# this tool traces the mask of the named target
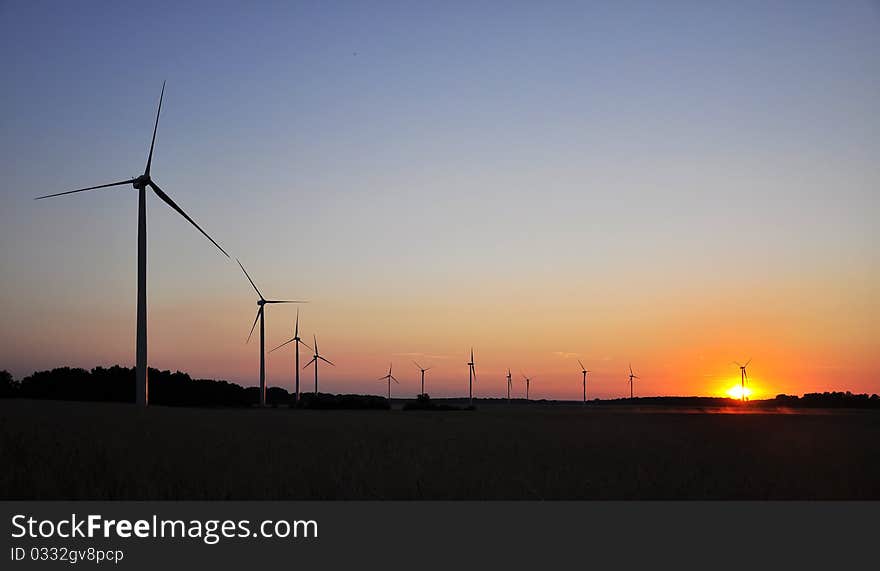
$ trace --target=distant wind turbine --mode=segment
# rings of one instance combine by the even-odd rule
[[[583,378],[583,401],[585,405],[587,401],[586,394],[586,379],[587,375],[590,371],[586,369],[579,359],[578,362],[582,370]]]
[[[136,403],[141,406],[148,406],[147,322],[147,240],[146,213],[146,190],[149,186],[156,195],[193,225],[225,255],[229,257],[228,253],[215,241],[160,188],[151,178],[151,166],[157,130],[164,94],[165,82],[163,82],[148,158],[144,173],[137,177],[126,180],[37,197],[37,200],[93,190],[131,184],[138,192],[138,218],[137,235],[138,241],[137,286],[136,347]]]
[[[469,366],[469,404],[472,405],[473,401],[473,392],[472,390],[473,382],[475,379],[475,367],[473,347],[471,349],[470,361],[466,364]]]
[[[507,382],[507,398],[509,404],[511,400],[512,376],[510,370],[511,369],[508,369],[507,378],[506,376]]]
[[[253,281],[240,261],[236,259],[241,269],[259,297],[257,301],[258,310],[254,322],[247,338],[248,343],[259,320],[260,327],[260,384],[259,388],[260,396],[260,406],[265,406],[266,402],[265,361],[265,304],[295,303],[306,303],[302,301],[288,300],[266,300]]]
[[[314,353],[312,360],[303,367],[303,370],[314,363],[315,382],[314,387],[314,394],[317,395],[318,393],[318,360],[324,361],[326,363],[332,366],[336,365],[319,354],[319,352],[315,335],[313,335]]]
[[[413,362],[421,372],[421,394],[425,394],[425,372],[434,367],[423,368],[418,362],[414,361]]]
[[[737,362],[733,362],[740,368],[741,374],[741,401],[745,402],[746,398],[746,394],[744,384],[746,379],[748,378],[747,373],[747,367],[750,363],[752,359],[750,358],[744,365]]]
[[[294,337],[271,350],[269,353],[281,348],[292,342],[295,342],[295,362],[294,366],[295,376],[295,401],[299,403],[300,397],[300,369],[299,346],[302,345],[310,350],[312,348],[303,342],[299,336],[298,329],[299,313],[299,309],[297,309]]]
[[[389,369],[388,374],[378,379],[380,381],[387,381],[388,385],[388,393],[389,407],[391,402],[391,382],[393,381],[399,385],[399,381],[392,375],[392,369],[393,363],[389,365]]]
[[[631,364],[630,362],[629,368],[630,372],[628,376],[629,378],[630,389],[631,395],[630,393],[630,398],[633,399],[633,380],[635,379],[639,379],[639,377],[635,375],[632,368]]]
[[[527,402],[529,399],[529,390],[530,386],[531,378],[526,376],[527,375],[523,374],[522,375],[525,381],[526,387],[526,391],[525,395]]]

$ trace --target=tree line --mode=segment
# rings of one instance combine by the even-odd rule
[[[133,402],[135,391],[135,369],[115,365],[108,368],[96,367],[90,370],[80,368],[62,367],[44,371],[37,371],[17,382],[7,370],[0,371],[0,397],[81,401]],[[226,380],[193,379],[186,373],[179,371],[160,370],[149,368],[150,403],[169,406],[220,406],[243,407],[259,404],[259,387],[245,387]],[[294,395],[279,387],[270,387],[267,392],[267,404],[274,406],[298,406],[306,408],[388,408],[385,397],[355,395],[303,394],[299,404],[295,403]]]

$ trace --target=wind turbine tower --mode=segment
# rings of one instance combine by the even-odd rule
[[[393,381],[399,385],[399,381],[394,377],[392,373],[392,368],[393,364],[392,362],[389,366],[388,374],[378,379],[380,381],[387,381],[388,385],[388,389],[387,396],[389,403],[389,408],[391,403],[391,382]]]
[[[295,377],[295,401],[299,403],[300,397],[300,369],[299,346],[302,345],[309,349],[311,349],[308,345],[303,342],[299,336],[298,329],[299,311],[297,308],[294,337],[268,352],[271,353],[278,349],[279,349],[292,342],[295,342],[295,361],[294,365]]]
[[[472,407],[473,401],[473,393],[472,388],[475,377],[475,368],[474,355],[473,348],[471,348],[470,361],[467,363],[469,367],[469,403]]]
[[[271,304],[294,303],[304,303],[303,301],[285,300],[269,300],[265,299],[253,281],[240,261],[236,259],[240,267],[248,280],[258,295],[259,299],[257,301],[258,310],[247,340],[248,343],[258,322],[260,325],[260,374],[259,378],[260,406],[266,406],[265,358],[266,354],[265,347],[265,304]]]
[[[630,362],[629,368],[630,372],[628,376],[629,380],[630,388],[630,399],[633,399],[633,380],[635,379],[639,379],[639,377],[635,375],[632,368],[631,364]]]
[[[583,402],[585,405],[587,401],[586,394],[586,379],[587,375],[590,371],[586,369],[579,359],[578,362],[582,370],[583,378]]]
[[[746,397],[746,393],[744,383],[747,378],[747,367],[750,363],[752,359],[750,358],[744,365],[737,362],[734,363],[740,368],[741,374],[741,401],[745,403]]]
[[[421,375],[421,394],[425,394],[425,372],[433,367],[425,368],[415,361],[413,362],[417,367],[420,371]]]
[[[147,163],[143,174],[131,179],[37,197],[37,200],[110,187],[130,185],[138,191],[137,258],[137,302],[136,325],[136,391],[135,400],[138,406],[147,406],[149,401],[147,343],[147,260],[146,189],[151,188],[153,193],[188,221],[216,246],[223,254],[229,257],[228,253],[215,241],[160,188],[151,177],[151,167],[159,119],[164,96],[165,82],[163,82]]]
[[[332,366],[336,365],[330,361],[319,354],[319,352],[315,335],[313,335],[314,353],[313,358],[302,368],[304,369],[313,364],[314,364],[314,375],[315,379],[314,390],[314,394],[317,395],[318,393],[318,361],[320,360]]]

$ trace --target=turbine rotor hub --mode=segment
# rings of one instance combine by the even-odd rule
[[[134,188],[139,190],[141,189],[145,189],[147,185],[151,182],[150,176],[145,174],[138,177],[134,180],[132,184]]]

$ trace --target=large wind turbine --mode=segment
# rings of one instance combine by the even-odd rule
[[[423,368],[418,362],[414,361],[413,362],[421,372],[421,394],[425,394],[425,372],[434,367]]]
[[[743,365],[738,362],[733,362],[740,368],[741,374],[741,400],[743,403],[746,399],[746,395],[744,385],[745,380],[748,378],[746,368],[750,363],[752,359],[751,358]]]
[[[578,362],[582,370],[583,378],[583,401],[585,405],[587,401],[586,396],[586,379],[587,373],[591,372],[590,371],[586,369],[579,359]]]
[[[147,270],[146,190],[148,186],[162,200],[181,215],[195,227],[228,257],[227,253],[151,179],[151,165],[160,113],[164,94],[165,82],[163,82],[147,163],[143,174],[131,179],[37,197],[37,200],[98,189],[131,184],[138,192],[138,224],[137,228],[138,248],[136,340],[136,403],[141,406],[148,405],[147,322],[146,274]]]
[[[294,368],[295,374],[295,401],[299,403],[300,397],[300,371],[299,346],[302,345],[309,349],[311,349],[308,345],[303,342],[299,336],[298,330],[299,312],[297,308],[294,337],[271,350],[270,353],[292,342],[295,342],[295,364]]]
[[[507,396],[508,404],[510,403],[511,399],[512,378],[511,374],[510,369],[508,369],[507,378],[506,376],[507,382]]]
[[[389,366],[388,374],[384,376],[379,378],[378,381],[386,381],[387,379],[388,385],[388,393],[389,407],[391,403],[391,382],[393,381],[399,385],[399,381],[392,375],[392,370],[393,362]]]
[[[248,343],[259,320],[260,326],[260,384],[259,388],[260,396],[260,406],[265,406],[266,402],[265,361],[265,304],[293,303],[304,303],[303,301],[289,300],[266,300],[253,281],[240,261],[236,259],[243,272],[259,297],[257,301],[258,310],[247,340]]]
[[[635,379],[639,379],[639,377],[635,375],[632,368],[631,364],[630,362],[629,368],[630,372],[628,376],[629,378],[630,389],[631,395],[630,393],[630,398],[633,399],[633,380]]]
[[[528,402],[529,399],[529,393],[530,383],[531,379],[524,374],[522,374],[523,377],[525,381],[526,386],[526,390],[525,397]]]
[[[332,366],[336,365],[319,354],[319,352],[315,335],[313,335],[314,353],[312,360],[303,367],[303,369],[314,363],[315,382],[314,389],[314,394],[317,395],[318,393],[318,360],[323,361]]]
[[[469,404],[472,405],[473,397],[473,393],[472,388],[475,377],[475,368],[473,348],[471,348],[470,360],[467,364],[469,367]]]

